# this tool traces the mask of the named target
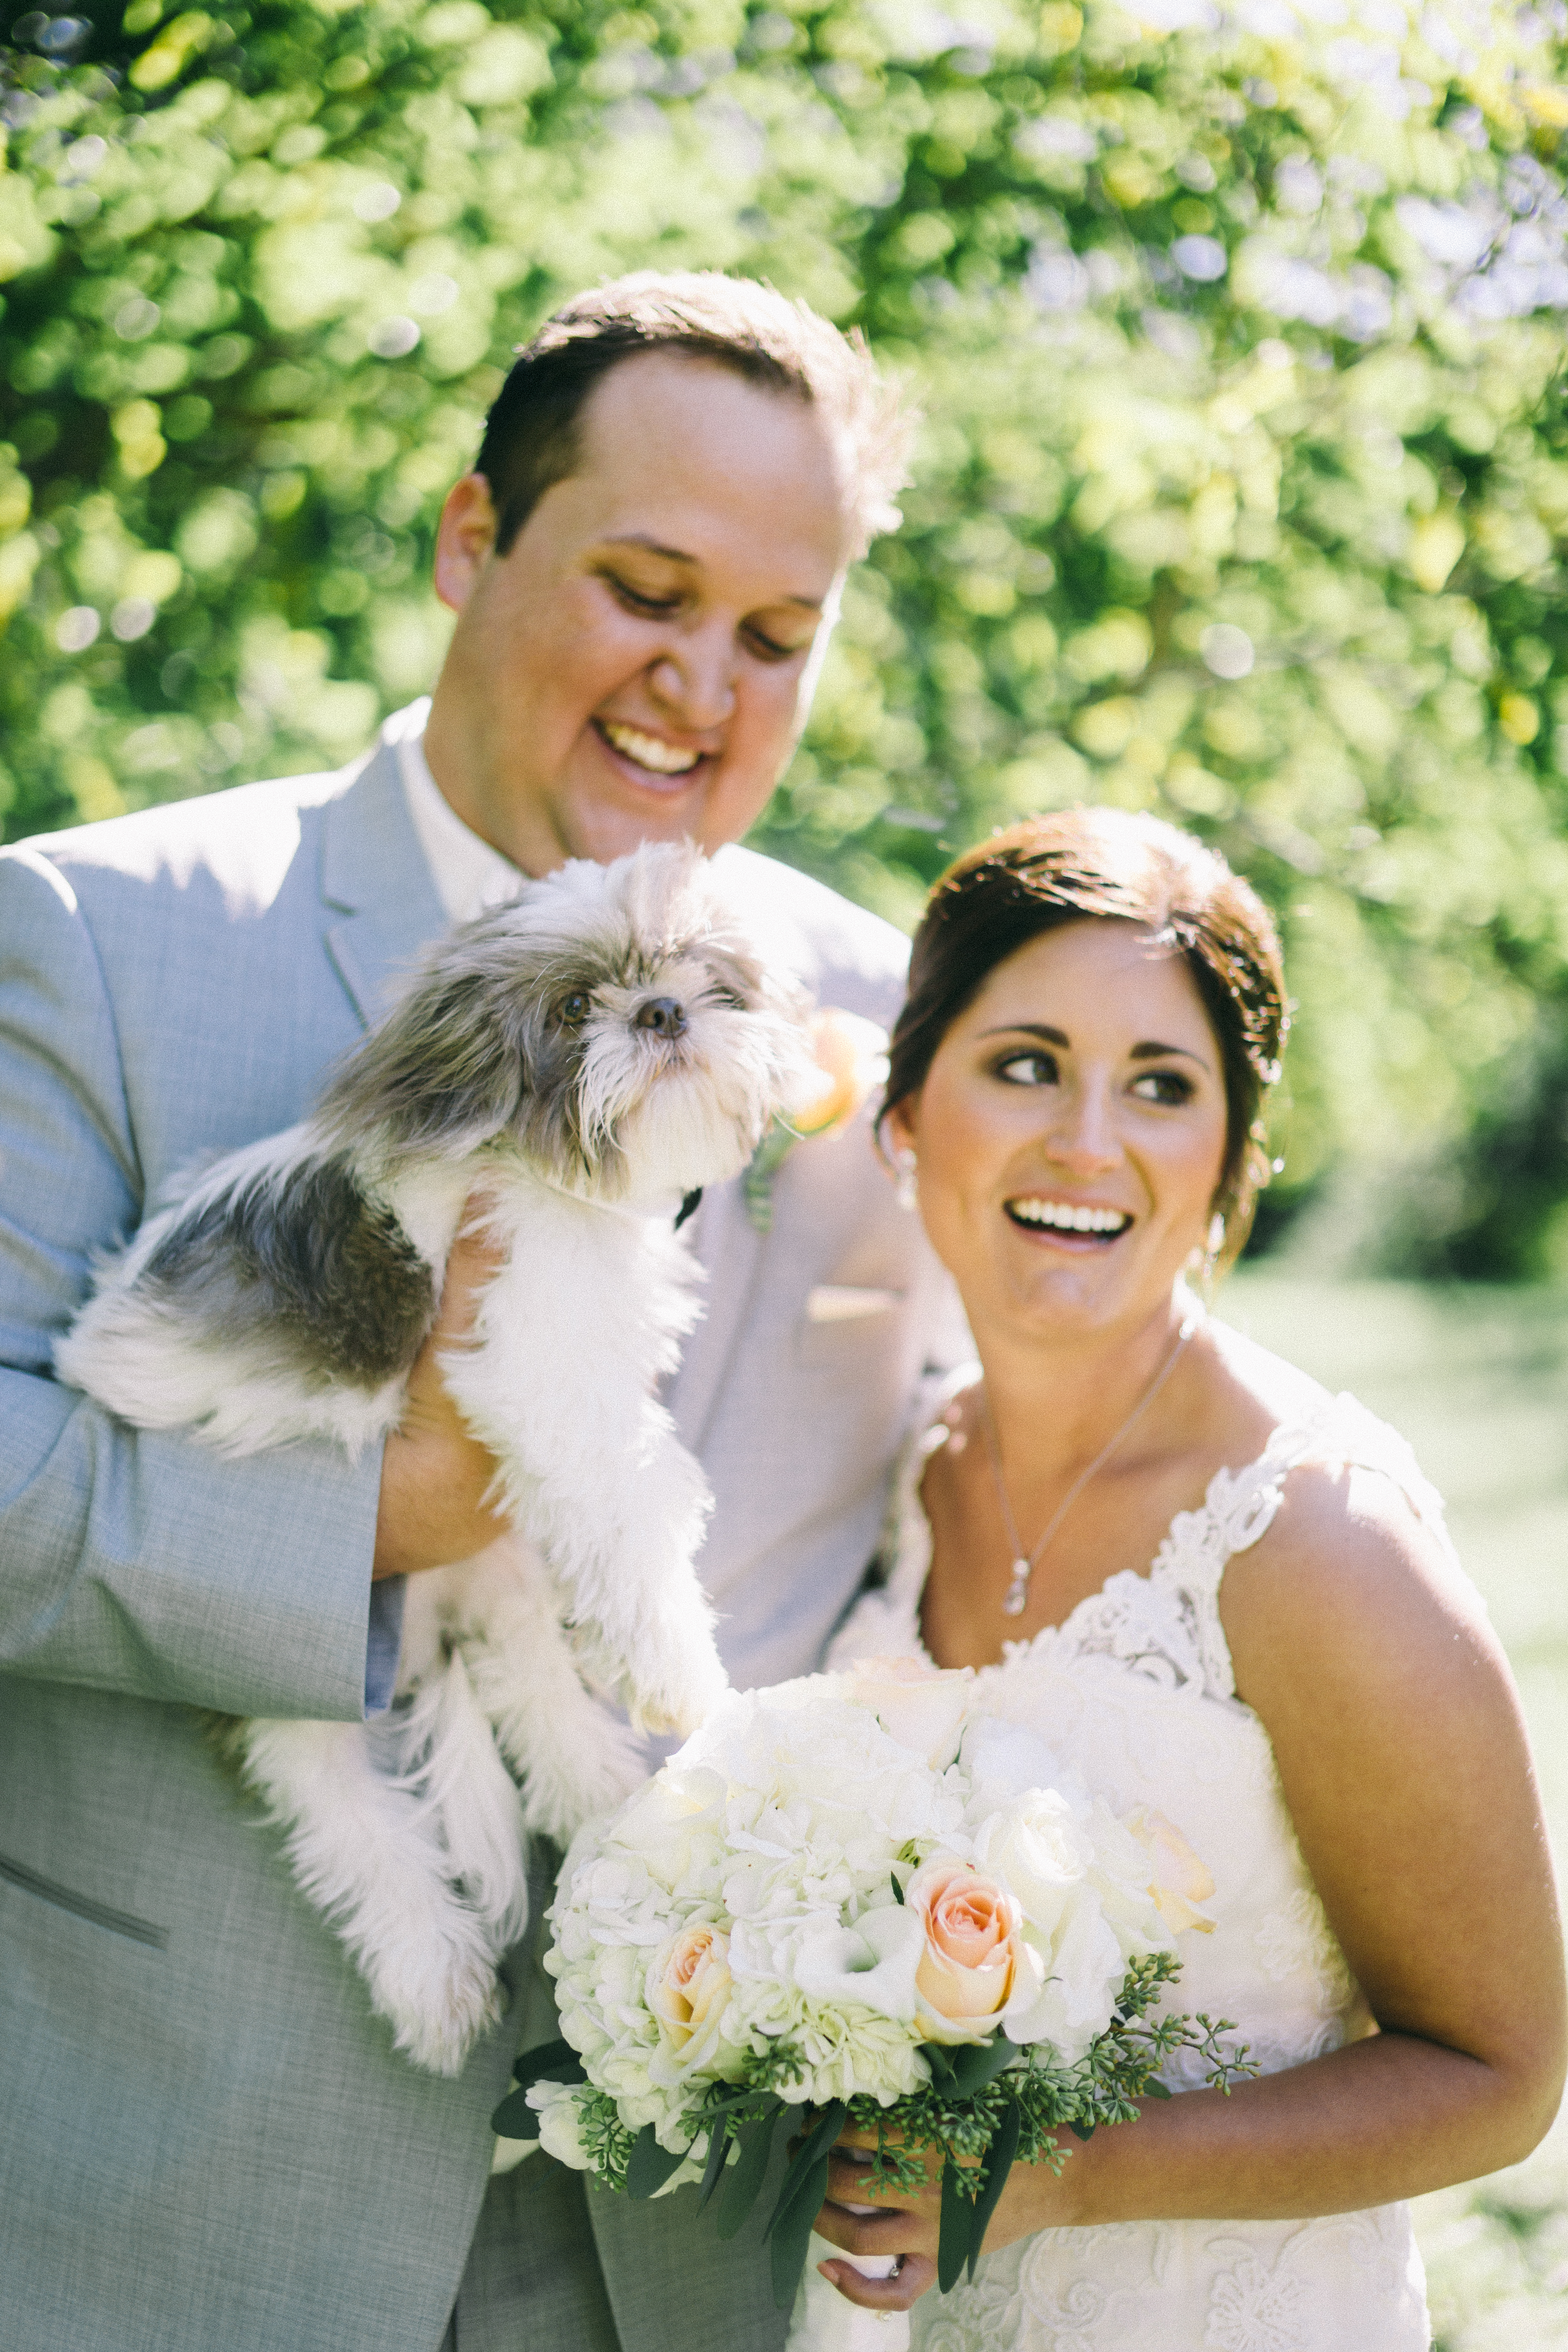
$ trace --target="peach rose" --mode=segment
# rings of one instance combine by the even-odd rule
[[[732,1981],[728,1963],[728,1938],[722,1931],[703,1923],[684,1928],[654,1962],[647,1979],[647,1997],[667,2047],[678,2053],[716,2022],[728,2003]]]
[[[816,1067],[797,1100],[790,1108],[790,1121],[801,1136],[809,1138],[838,1133],[855,1118],[871,1093],[884,1082],[887,1072],[888,1034],[874,1023],[840,1009],[829,1007],[818,1012],[813,1025],[813,1051]]]
[[[1126,1826],[1152,1856],[1156,1867],[1148,1890],[1167,1926],[1175,1933],[1189,1929],[1210,1934],[1215,1925],[1194,1906],[1214,1896],[1217,1887],[1211,1873],[1179,1830],[1163,1814],[1149,1808],[1138,1808],[1127,1817]]]
[[[916,1973],[920,2024],[928,2039],[943,2042],[983,2039],[985,2023],[1000,2015],[1012,1991],[1018,1959],[1020,1915],[1012,1896],[995,1881],[958,1862],[937,1860],[927,1864],[912,1876],[904,1897],[924,1930],[926,1946]]]

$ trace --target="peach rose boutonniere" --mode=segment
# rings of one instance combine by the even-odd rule
[[[838,1008],[827,1007],[817,1012],[812,1032],[814,1065],[800,1093],[763,1137],[745,1173],[742,1187],[752,1227],[764,1235],[771,1230],[773,1216],[772,1185],[780,1165],[798,1142],[835,1138],[847,1129],[887,1077],[888,1036],[877,1024]]]
[[[1018,1965],[1021,1914],[1011,1895],[996,1881],[958,1862],[935,1859],[914,1873],[903,1898],[925,1932],[925,1949],[916,1971],[917,2020],[924,2040],[947,2044],[988,2040],[1012,1993]]]

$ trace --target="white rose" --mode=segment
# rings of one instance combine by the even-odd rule
[[[1028,1928],[1049,1946],[1065,1912],[1077,1897],[1093,1854],[1089,1841],[1079,1827],[1071,1801],[1059,1790],[1036,1787],[1012,1800],[977,1825],[973,1838],[975,1865],[999,1878],[1018,1903]]]
[[[526,2095],[528,2105],[540,2116],[540,2147],[570,2169],[589,2170],[590,2159],[583,2147],[580,2132],[581,2116],[576,2085],[546,2080],[531,2086]]]
[[[1058,1759],[1048,1746],[1026,1727],[988,1715],[973,1721],[963,1735],[961,1763],[974,1786],[974,1800],[970,1808],[972,1814],[982,1801],[989,1807],[1030,1790],[1058,1788],[1065,1775]]]
[[[1091,1892],[1086,1888],[1078,1901],[1061,1916],[1048,1950],[1037,1945],[1026,1928],[1026,1948],[1032,1947],[1037,1969],[1020,1972],[1020,1982],[1003,2016],[1004,2029],[1015,2042],[1047,2042],[1069,2062],[1082,2055],[1095,2037],[1109,2026],[1125,1970],[1125,1956]]]
[[[973,1702],[974,1675],[972,1669],[940,1670],[913,1657],[866,1658],[856,1662],[851,1696],[855,1704],[872,1712],[893,1741],[920,1756],[931,1770],[941,1770],[955,1759]]]

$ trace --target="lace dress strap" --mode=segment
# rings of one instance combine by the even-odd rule
[[[1258,1542],[1275,1519],[1289,1470],[1310,1459],[1333,1471],[1363,1468],[1387,1476],[1405,1497],[1418,1518],[1453,1558],[1441,1496],[1421,1471],[1408,1442],[1349,1393],[1326,1394],[1308,1412],[1277,1426],[1261,1454],[1243,1467],[1217,1472],[1197,1510],[1177,1515],[1152,1563],[1150,1582],[1179,1599],[1205,1686],[1214,1695],[1234,1696],[1234,1673],[1218,1612],[1219,1588],[1229,1559]]]

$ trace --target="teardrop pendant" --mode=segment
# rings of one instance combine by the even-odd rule
[[[1033,1565],[1027,1560],[1019,1557],[1013,1563],[1012,1580],[1003,1603],[1004,1613],[1016,1617],[1022,1614],[1026,1604],[1028,1585]]]

